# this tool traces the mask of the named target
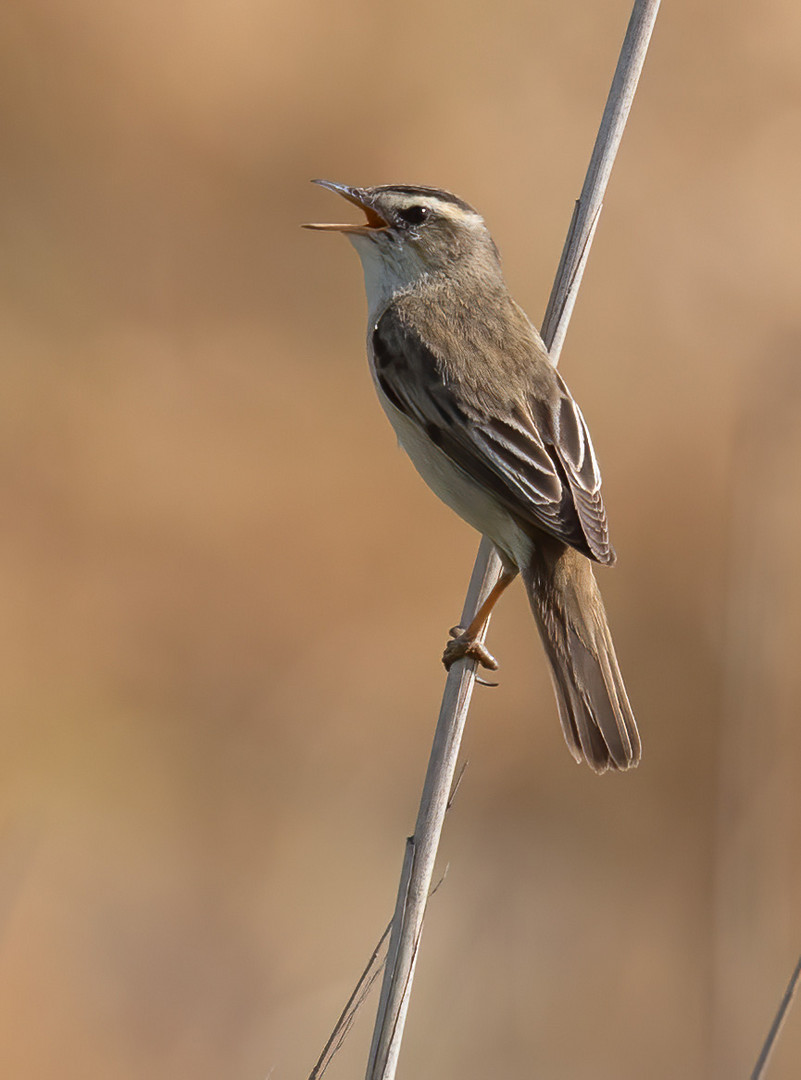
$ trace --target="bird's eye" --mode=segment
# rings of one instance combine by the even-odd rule
[[[430,212],[428,207],[421,205],[413,205],[398,211],[398,216],[407,224],[412,225],[416,225],[420,224],[428,217]]]

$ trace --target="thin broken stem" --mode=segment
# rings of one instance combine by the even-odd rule
[[[347,1036],[359,1010],[386,961],[380,959],[382,948],[391,931],[392,921],[386,927],[371,955],[351,995],[342,1011],[326,1044],[309,1076],[308,1080],[320,1080]]]
[[[751,1080],[763,1080],[766,1073],[768,1064],[776,1042],[801,980],[801,957],[797,963],[781,1001],[774,1019],[751,1076]]]

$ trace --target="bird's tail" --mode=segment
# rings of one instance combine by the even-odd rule
[[[570,751],[578,762],[585,760],[597,773],[610,769],[625,770],[639,764],[641,752],[640,738],[618,665],[601,596],[589,560],[571,548],[546,542],[538,547],[530,565],[522,573],[529,599],[548,657],[563,731]]]

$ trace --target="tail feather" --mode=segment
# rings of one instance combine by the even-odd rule
[[[578,762],[585,760],[597,773],[610,769],[625,770],[640,763],[641,746],[636,724],[620,672],[602,600],[588,559],[567,546],[545,544],[538,547],[529,566],[523,570],[523,577],[549,662],[562,728],[570,751]]]

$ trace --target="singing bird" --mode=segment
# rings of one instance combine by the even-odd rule
[[[493,669],[498,665],[478,639],[495,601],[519,572],[522,577],[549,663],[562,728],[572,756],[598,772],[635,767],[641,758],[640,738],[620,672],[592,562],[610,566],[616,559],[609,538],[598,464],[582,413],[551,361],[539,333],[510,294],[502,272],[499,252],[482,218],[468,203],[444,190],[408,184],[360,188],[321,180],[315,181],[359,207],[366,218],[361,224],[316,224],[307,227],[346,233],[362,261],[368,305],[368,358],[380,402],[411,462],[435,494],[496,546],[503,566],[500,580],[468,628],[455,627],[443,657],[446,667],[466,655]]]

